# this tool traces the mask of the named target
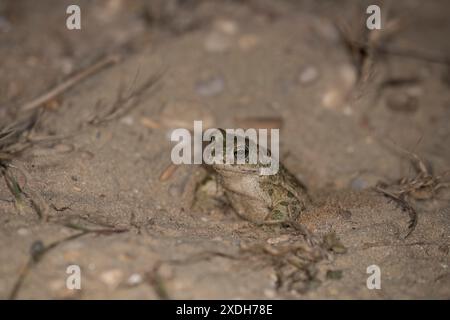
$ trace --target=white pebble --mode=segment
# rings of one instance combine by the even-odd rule
[[[27,236],[29,234],[29,230],[25,228],[19,228],[17,231],[17,233],[21,236]]]
[[[134,118],[131,116],[128,116],[121,118],[120,122],[126,125],[132,126],[134,123]]]
[[[344,98],[343,93],[336,88],[332,88],[325,92],[325,93],[322,98],[322,104],[325,108],[329,109],[333,109],[337,108],[342,105],[345,99]]]
[[[214,24],[216,29],[228,35],[232,35],[236,34],[238,30],[238,26],[237,25],[234,21],[226,19],[220,19],[214,22]]]
[[[130,276],[127,281],[127,284],[131,286],[134,286],[139,284],[142,283],[143,279],[143,278],[140,274],[136,273],[135,273],[131,275]]]
[[[301,72],[299,76],[299,80],[300,84],[305,85],[309,84],[315,81],[318,77],[318,72],[316,68],[312,66],[306,66]]]

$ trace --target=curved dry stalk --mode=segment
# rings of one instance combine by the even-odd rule
[[[45,246],[39,241],[33,243],[30,250],[30,256],[27,262],[23,266],[20,270],[19,275],[8,297],[9,300],[13,300],[17,298],[19,292],[26,278],[34,266],[38,264],[42,259],[44,255],[62,243],[70,241],[80,237],[89,233],[85,231],[83,231],[70,236],[65,238],[61,240],[56,241],[52,243],[47,246]]]
[[[88,77],[108,66],[115,64],[119,62],[121,58],[116,55],[108,56],[71,77],[51,90],[47,92],[35,99],[27,103],[20,108],[20,110],[25,111],[35,109],[39,107],[46,102],[56,97],[65,91],[69,89],[79,82]]]

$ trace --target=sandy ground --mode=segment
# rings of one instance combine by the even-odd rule
[[[0,5],[0,121],[4,126],[23,116],[22,105],[106,56],[120,55],[121,61],[91,76],[42,106],[43,112],[32,136],[44,140],[13,161],[12,173],[43,210],[43,219],[30,207],[19,210],[3,179],[0,184],[0,298],[36,299],[63,298],[85,299],[234,298],[261,299],[286,298],[302,299],[319,298],[450,298],[449,248],[450,242],[450,194],[445,187],[424,201],[412,196],[410,202],[418,214],[418,225],[407,239],[408,215],[400,206],[372,189],[378,183],[392,184],[400,179],[416,177],[407,149],[422,158],[436,178],[450,168],[450,70],[445,60],[450,54],[448,1],[394,1],[381,4],[387,20],[376,44],[383,47],[365,62],[360,78],[358,61],[346,47],[337,24],[353,35],[364,30],[365,7],[350,1],[252,1],[3,1]],[[313,270],[306,279],[279,275],[285,256],[272,256],[257,248],[269,248],[279,252],[304,240],[292,229],[260,228],[239,219],[226,204],[200,210],[193,206],[196,187],[207,173],[200,165],[183,165],[167,177],[160,177],[170,164],[170,130],[179,127],[191,128],[194,120],[202,120],[206,126],[230,128],[250,126],[262,116],[270,123],[280,123],[281,162],[307,185],[316,205],[300,222],[317,235],[335,234],[346,249],[310,266]],[[67,31],[65,9],[69,3],[79,3],[82,9],[82,31]],[[76,264],[81,268],[82,290],[66,290],[66,267]],[[366,267],[377,264],[381,271],[381,290],[368,290]],[[114,105],[127,108],[111,121],[100,122]],[[25,268],[33,253],[43,245],[48,250]],[[153,86],[144,86],[154,75],[161,75]]]

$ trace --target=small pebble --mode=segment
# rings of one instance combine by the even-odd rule
[[[233,35],[237,33],[238,29],[236,22],[226,19],[219,19],[214,22],[214,27],[219,31],[225,34],[229,35]]]
[[[29,234],[29,230],[25,228],[19,228],[17,231],[18,235],[23,236],[27,236]]]
[[[122,281],[123,277],[123,273],[121,270],[117,269],[112,269],[102,273],[100,276],[100,280],[110,288],[115,288]]]
[[[74,71],[74,62],[72,59],[68,58],[63,58],[59,60],[59,66],[63,74],[68,75]]]
[[[264,296],[267,298],[272,299],[276,297],[276,291],[272,289],[265,289],[264,292]]]
[[[220,53],[224,52],[229,49],[232,43],[230,36],[227,35],[219,32],[211,32],[206,38],[204,43],[204,47],[206,51],[213,53]]]
[[[131,276],[127,279],[126,284],[130,286],[135,286],[141,284],[143,280],[143,278],[140,274],[136,273],[135,273],[131,275],[129,275]]]
[[[223,91],[224,89],[224,81],[223,77],[219,76],[213,76],[204,80],[198,81],[195,88],[197,93],[202,96],[209,97],[217,95]]]
[[[319,74],[316,68],[312,66],[305,66],[301,72],[300,71],[299,79],[298,79],[301,85],[307,85],[313,83],[318,78]]]
[[[325,93],[322,98],[322,105],[327,109],[335,109],[342,105],[345,101],[345,97],[344,93],[336,88],[332,88],[325,92]]]
[[[120,121],[122,123],[126,125],[131,126],[134,124],[134,118],[131,116],[125,116],[127,117],[123,117]]]

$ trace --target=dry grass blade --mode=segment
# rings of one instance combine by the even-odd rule
[[[6,185],[8,189],[11,193],[13,195],[16,207],[19,211],[19,212],[23,212],[22,211],[25,206],[25,203],[23,197],[23,193],[22,189],[17,181],[6,168],[1,168],[1,172],[3,175]]]
[[[408,229],[407,233],[404,237],[405,239],[411,235],[417,225],[418,221],[418,215],[415,209],[401,196],[397,196],[397,195],[382,188],[378,187],[376,187],[376,191],[377,191],[388,197],[397,203],[402,209],[402,210],[407,212],[409,216]]]
[[[45,246],[39,241],[34,242],[31,247],[30,252],[30,256],[28,260],[21,269],[18,277],[8,297],[9,300],[13,300],[17,298],[19,292],[27,276],[34,266],[39,263],[42,259],[44,255],[59,245],[66,242],[73,240],[89,233],[84,231],[68,237],[61,240],[56,241],[52,243],[47,246]]]
[[[28,136],[38,121],[41,114],[40,112],[34,112],[29,116],[14,123],[10,125],[0,128],[0,165],[2,164],[2,160],[5,161],[11,160],[18,153],[19,153],[31,145],[27,141]]]
[[[169,164],[163,171],[160,175],[159,180],[159,181],[164,182],[170,179],[179,167],[178,165],[173,164]]]
[[[109,235],[129,231],[126,229],[90,229],[74,226],[67,226],[69,227],[81,231],[73,235],[57,241],[51,243],[47,246],[44,246],[41,241],[36,241],[31,247],[30,256],[26,264],[22,268],[16,281],[9,295],[9,299],[12,300],[16,298],[23,283],[26,277],[34,266],[41,261],[44,255],[61,244],[76,239],[80,237],[88,234],[92,234]]]
[[[268,262],[274,268],[277,278],[277,290],[295,291],[303,293],[314,287],[320,283],[317,274],[316,264],[324,258],[323,253],[317,246],[313,247],[305,242],[299,243],[281,245],[276,245],[258,244],[247,247],[242,247],[241,252],[245,257],[258,258]]]
[[[339,32],[343,43],[351,59],[353,64],[357,71],[358,79],[362,79],[367,68],[370,59],[373,53],[372,48],[369,42],[369,30],[365,26],[362,19],[360,17],[355,25],[360,25],[365,27],[354,28],[351,27],[350,23],[344,21],[340,19],[336,24],[337,28]]]
[[[362,14],[366,9],[361,5],[356,7],[351,21],[346,21],[341,17],[337,17],[335,24],[342,40],[343,45],[347,50],[357,71],[358,78],[358,82],[365,83],[373,73],[374,65],[377,54],[392,54],[386,47],[386,43],[406,25],[406,16],[400,16],[392,17],[389,3],[384,10],[382,25],[382,30],[369,30],[366,26],[366,16]]]
[[[117,119],[123,116],[129,112],[139,104],[141,97],[146,90],[150,88],[154,88],[163,75],[164,71],[163,71],[150,77],[142,84],[137,88],[130,93],[126,95],[124,93],[124,89],[123,85],[120,86],[117,97],[115,101],[112,105],[107,112],[100,116],[96,115],[91,119],[88,122],[89,125],[101,125]],[[133,86],[136,81],[135,79]]]
[[[22,172],[26,176],[23,170],[11,165],[10,163],[23,152],[34,144],[30,142],[29,137],[30,133],[37,123],[41,113],[39,112],[34,112],[29,116],[3,128],[0,131],[0,173],[4,178],[4,180],[8,189],[14,197],[16,208],[21,212],[26,207],[25,199],[27,199],[33,209],[41,219],[45,216],[45,205],[40,205],[34,199],[39,198],[36,194],[32,197],[27,193],[23,189],[11,171],[11,168],[15,168]]]
[[[68,223],[64,224],[65,227],[89,233],[92,233],[102,235],[107,235],[121,233],[128,232],[129,230],[130,229],[122,228],[114,228],[110,227],[104,228],[96,228],[94,229],[83,226],[78,224],[72,223]]]
[[[157,262],[153,268],[152,268],[151,272],[147,273],[146,278],[148,282],[154,289],[159,299],[164,300],[169,300],[170,298],[169,294],[166,287],[163,277],[160,274],[161,262]]]
[[[326,259],[330,260],[332,256],[332,252],[337,253],[345,253],[346,249],[334,234],[327,234],[321,239],[312,234],[308,230],[298,223],[294,221],[286,221],[282,223],[289,225],[304,237],[304,241],[297,240],[293,243],[272,245],[264,244],[258,244],[246,247],[241,246],[241,254],[245,257],[256,257],[269,262],[274,269],[277,277],[277,290],[293,291],[303,293],[319,285],[321,281],[319,280],[318,275],[317,263]]]
[[[46,102],[53,99],[60,94],[74,86],[77,83],[106,67],[114,64],[120,61],[120,56],[108,56],[71,77],[48,92],[33,100],[22,106],[21,109],[22,111],[26,111],[38,108]]]
[[[415,172],[414,177],[404,177],[390,184],[380,185],[375,188],[375,191],[381,193],[397,203],[405,211],[409,214],[410,219],[408,227],[408,232],[405,238],[409,236],[416,227],[418,220],[418,216],[417,212],[410,201],[422,201],[436,199],[439,192],[443,189],[450,187],[450,182],[443,181],[449,172],[447,171],[440,175],[436,176],[432,174],[432,167],[426,163],[423,159],[416,154],[397,145],[395,143],[389,144],[383,144],[402,156],[406,156],[410,161]],[[419,138],[418,144],[421,140]]]

